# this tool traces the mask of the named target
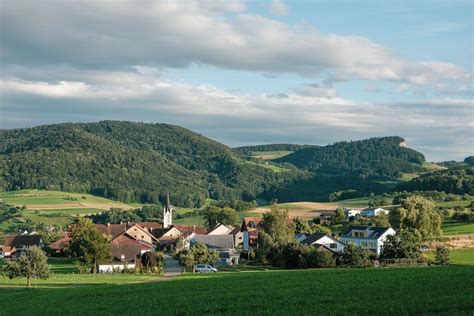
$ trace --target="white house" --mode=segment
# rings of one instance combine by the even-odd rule
[[[372,217],[377,216],[381,214],[388,214],[389,212],[390,211],[382,208],[366,208],[361,211],[361,216],[366,217]]]
[[[311,246],[322,246],[336,253],[338,253],[344,251],[344,243],[338,240],[331,236],[327,235],[323,233],[316,232],[303,240],[302,243]]]
[[[361,216],[361,209],[346,208],[345,207],[344,212],[345,210],[346,220],[350,220],[355,218]]]
[[[225,225],[220,223],[219,223],[211,229],[207,234],[210,235],[229,235],[234,229],[234,227]]]
[[[353,226],[346,235],[343,235],[339,240],[348,244],[353,244],[372,251],[375,252],[376,256],[380,256],[383,246],[387,236],[396,234],[395,230],[391,228],[387,227],[381,227],[359,226]]]

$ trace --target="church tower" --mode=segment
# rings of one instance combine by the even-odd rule
[[[163,221],[163,228],[167,228],[172,225],[172,212],[174,208],[170,203],[170,201],[169,192],[167,195],[166,205],[164,206]]]

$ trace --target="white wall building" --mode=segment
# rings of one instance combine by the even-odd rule
[[[377,216],[381,214],[388,214],[389,212],[390,211],[382,208],[366,208],[361,211],[361,216],[366,217],[372,217]]]
[[[386,227],[353,226],[347,234],[342,236],[339,240],[348,244],[353,244],[372,251],[379,257],[382,251],[383,245],[388,235],[394,235],[397,233],[392,228]]]

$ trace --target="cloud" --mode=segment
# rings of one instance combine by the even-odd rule
[[[279,0],[272,0],[269,5],[269,10],[271,14],[278,16],[285,16],[289,14],[289,8],[283,1]]]
[[[305,24],[291,25],[247,12],[246,4],[239,1],[181,1],[165,2],[145,1],[137,5],[136,1],[125,0],[116,5],[106,1],[71,1],[59,6],[55,1],[24,1],[4,0],[2,4],[2,61],[7,65],[27,65],[33,67],[48,65],[68,65],[78,68],[96,68],[117,70],[139,64],[148,67],[187,67],[191,64],[206,64],[222,68],[253,71],[268,74],[292,73],[302,76],[323,79],[329,84],[341,81],[357,80],[388,81],[407,85],[408,89],[419,91],[433,91],[439,94],[454,94],[467,95],[472,92],[472,73],[462,67],[437,61],[415,61],[404,59],[385,47],[364,37],[323,34],[313,27]]]
[[[230,145],[273,142],[288,142],[322,144],[343,140],[350,140],[387,135],[399,135],[405,137],[411,147],[422,150],[430,160],[461,159],[473,153],[472,138],[472,115],[474,103],[471,99],[454,98],[422,99],[402,102],[378,103],[353,101],[333,94],[322,96],[318,89],[327,89],[314,84],[305,85],[309,89],[316,89],[318,97],[311,93],[300,93],[297,88],[291,93],[249,95],[225,90],[206,84],[194,85],[168,80],[160,76],[160,72],[149,69],[140,73],[134,70],[118,72],[72,72],[77,77],[81,77],[83,81],[57,81],[51,82],[39,81],[3,80],[0,84],[0,92],[2,96],[1,122],[2,128],[70,121],[96,121],[102,119],[115,119],[173,123],[187,127]],[[443,146],[450,151],[440,151]],[[116,79],[123,76],[123,82]]]

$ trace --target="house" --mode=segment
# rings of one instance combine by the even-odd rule
[[[329,235],[327,235],[323,233],[316,232],[309,236],[301,242],[303,243],[301,244],[305,244],[309,246],[313,246],[318,247],[322,246],[330,250],[335,253],[339,253],[344,251],[344,247],[345,247],[344,243],[340,241]]]
[[[100,264],[98,269],[99,273],[109,273],[117,271],[122,271],[125,269],[133,269],[138,268],[140,264],[141,252],[141,248],[139,244],[131,242],[133,243],[128,243],[112,244],[111,246],[112,260],[104,264]]]
[[[0,246],[0,259],[6,258],[10,258],[15,254],[16,250],[16,248],[11,246]]]
[[[18,256],[23,254],[27,247],[36,246],[41,247],[43,246],[42,239],[40,235],[7,235],[6,234],[3,247],[11,247],[10,249],[11,251],[14,247],[16,250],[14,254]]]
[[[151,244],[158,241],[156,237],[145,228],[140,226],[135,223],[117,224],[111,224],[109,223],[105,225],[103,224],[95,224],[95,227],[104,234],[105,234],[111,237],[111,242],[114,243],[119,240],[123,239],[127,239],[131,238],[137,240],[141,240]]]
[[[194,234],[190,241],[190,245],[191,247],[198,243],[204,244],[210,249],[218,251],[219,255],[219,259],[218,264],[225,265],[233,265],[238,264],[240,255],[235,251],[234,246],[234,236],[230,234],[226,235],[204,235]]]
[[[63,256],[69,246],[71,239],[69,234],[65,234],[65,235],[61,237],[61,238],[54,242],[49,244],[48,247],[51,251],[53,256],[54,255],[58,255]]]
[[[244,217],[242,221],[241,228],[241,232],[243,232],[243,249],[247,249],[250,247],[256,248],[258,240],[258,232],[262,227],[263,222],[263,218],[257,217]]]
[[[295,238],[298,242],[302,243],[301,242],[308,237],[306,234],[300,233],[299,234],[295,234]]]
[[[361,216],[364,217],[373,217],[377,216],[381,214],[388,214],[389,212],[390,211],[382,208],[366,208],[361,211]]]
[[[321,224],[331,224],[335,218],[336,216],[336,212],[321,212],[319,217],[320,223]]]
[[[344,242],[347,244],[353,244],[372,251],[379,257],[383,247],[384,242],[389,235],[394,235],[396,234],[395,230],[389,227],[381,227],[359,226],[354,226],[350,228],[349,232],[341,237],[340,241]]]
[[[346,208],[344,209],[345,213],[347,222],[348,221],[355,219],[361,216],[361,209],[359,209]]]
[[[207,234],[210,235],[227,235],[231,233],[229,232],[232,232],[234,228],[233,226],[227,226],[223,224],[219,223],[211,229]]]

